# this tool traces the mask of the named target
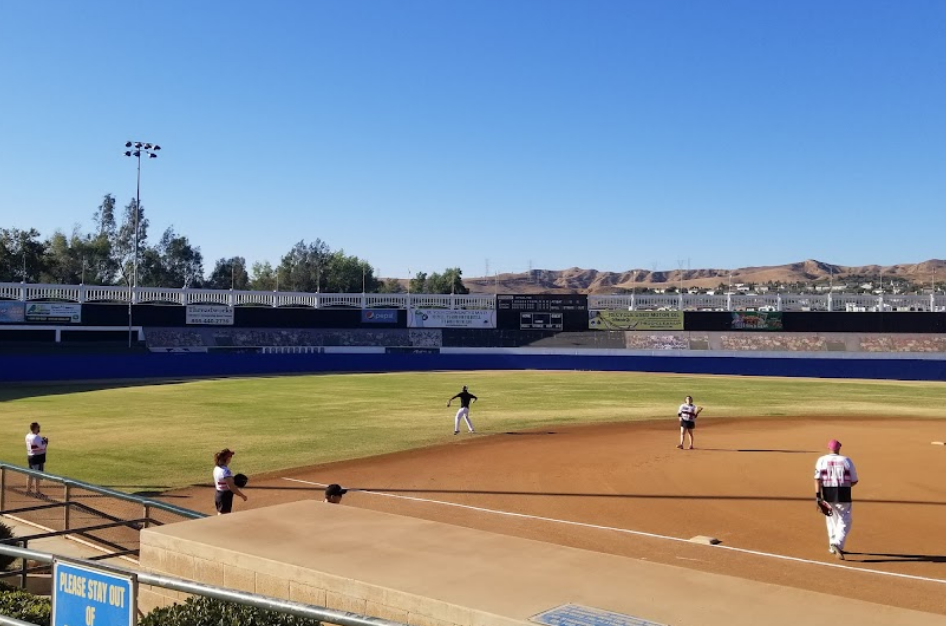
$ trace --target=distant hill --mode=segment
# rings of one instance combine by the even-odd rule
[[[602,271],[575,267],[563,270],[535,270],[531,272],[499,274],[495,276],[464,278],[463,282],[472,293],[571,293],[604,294],[629,292],[635,289],[676,287],[710,289],[729,284],[731,275],[732,284],[801,283],[826,283],[833,280],[835,285],[855,280],[859,284],[864,281],[878,284],[882,274],[885,284],[894,279],[928,287],[933,277],[938,282],[946,282],[946,261],[934,259],[914,264],[851,266],[834,265],[816,260],[808,260],[784,265],[751,267],[735,269],[701,269],[658,271],[638,269],[621,272]]]

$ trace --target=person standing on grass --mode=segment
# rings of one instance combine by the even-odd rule
[[[48,438],[40,435],[41,427],[37,421],[30,424],[30,432],[26,435],[25,440],[27,452],[27,462],[29,469],[36,471],[43,472],[46,460],[46,454],[48,443]],[[41,496],[40,487],[40,478],[30,475],[27,482],[27,494],[34,492]]]
[[[228,466],[235,453],[227,447],[214,454],[215,465],[213,473],[215,488],[215,505],[218,515],[231,513],[234,494],[240,497],[247,502],[247,497],[236,484],[232,473]]]
[[[460,407],[455,416],[455,424],[454,435],[459,434],[460,422],[461,418],[465,421],[470,433],[475,433],[474,428],[469,417],[470,405],[477,400],[478,397],[468,392],[467,386],[463,386],[460,392],[447,401],[447,407],[450,407],[454,399],[460,399]]]
[[[684,449],[684,442],[685,434],[689,439],[689,444],[687,449],[694,449],[694,438],[693,431],[696,425],[696,420],[703,407],[694,405],[692,396],[685,396],[685,402],[678,408],[678,416],[680,424],[680,438],[679,443],[676,447],[680,449]]]

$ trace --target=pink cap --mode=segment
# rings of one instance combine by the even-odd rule
[[[832,450],[836,450],[840,449],[842,444],[837,440],[833,439],[829,441],[827,445],[828,449]]]

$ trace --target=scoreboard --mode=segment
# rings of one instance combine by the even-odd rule
[[[587,295],[580,294],[551,295],[547,294],[511,294],[497,296],[497,310],[538,311],[563,312],[568,311],[587,311]]]
[[[587,295],[581,294],[505,294],[497,296],[497,327],[502,328],[524,330],[542,330],[555,331],[576,330],[587,326]]]

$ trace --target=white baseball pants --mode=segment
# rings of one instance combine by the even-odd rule
[[[829,545],[835,545],[844,550],[846,537],[850,530],[852,521],[852,503],[848,502],[846,503],[828,503],[834,511],[833,515],[825,517],[829,542]]]
[[[464,420],[470,432],[474,432],[474,428],[469,418],[469,407],[462,407],[456,412],[455,422],[455,426],[454,431],[457,432],[459,431],[461,417]]]

